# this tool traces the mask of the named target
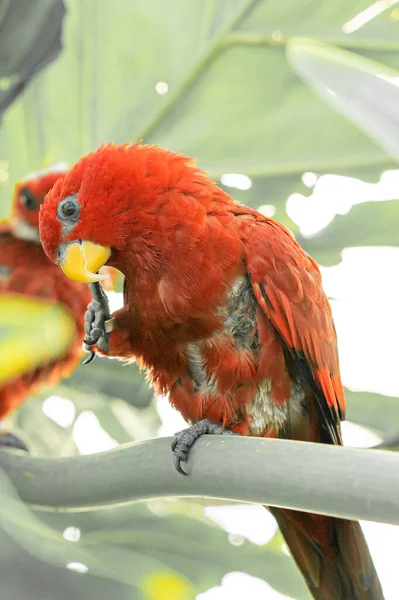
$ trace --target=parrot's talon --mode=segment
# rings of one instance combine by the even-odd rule
[[[85,321],[87,324],[91,324],[94,320],[94,314],[92,311],[88,310],[87,310],[84,315]]]
[[[83,341],[86,351],[90,352],[90,356],[81,364],[89,364],[94,358],[95,353],[91,346],[97,345],[99,349],[106,353],[109,349],[109,337],[114,325],[114,320],[110,314],[107,296],[99,283],[94,283],[89,285],[93,298],[89,304],[84,317],[85,321],[84,325],[85,337]]]
[[[19,438],[14,434],[8,431],[4,430],[0,430],[0,448],[13,449],[17,449],[29,453],[29,450],[24,441]]]
[[[94,360],[95,356],[95,352],[91,350],[89,350],[89,355],[83,360],[81,364],[83,365],[87,365],[91,363]]]
[[[93,328],[91,332],[89,337],[84,339],[83,341],[86,345],[91,346],[97,343],[102,334],[101,329],[96,327],[97,328]]]
[[[174,456],[174,464],[175,468],[179,474],[184,475],[182,476],[186,476],[189,474],[182,468],[181,463],[182,460],[179,456],[175,455]]]
[[[205,434],[222,435],[240,435],[232,431],[224,429],[221,425],[213,423],[207,419],[204,419],[181,431],[176,433],[173,438],[171,444],[171,448],[173,453],[174,465],[176,469],[181,475],[188,475],[181,467],[181,461],[186,461],[188,457],[189,451],[196,439]]]

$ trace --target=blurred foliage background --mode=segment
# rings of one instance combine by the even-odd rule
[[[20,3],[19,19],[14,15],[13,34],[1,39],[3,65],[0,75],[0,89],[19,95],[2,117],[0,128],[0,217],[7,217],[14,183],[27,174],[63,160],[72,163],[104,142],[143,139],[189,155],[236,198],[285,223],[322,266],[325,288],[332,302],[338,332],[342,371],[349,409],[344,430],[346,444],[370,446],[399,430],[399,386],[397,377],[399,321],[396,313],[399,299],[398,268],[399,172],[395,152],[384,143],[384,128],[395,130],[399,123],[380,119],[381,137],[345,117],[345,94],[340,113],[314,91],[298,73],[286,52],[287,43],[298,35],[323,42],[378,64],[365,83],[372,91],[377,75],[399,67],[399,5],[396,0],[313,1],[241,0],[146,0],[68,0],[62,31],[63,48],[57,59],[29,81],[22,68],[40,42],[55,59],[63,4],[45,0]],[[190,599],[211,600],[241,597],[302,600],[309,597],[271,517],[261,507],[206,507],[204,502],[162,501],[81,513],[42,513],[22,504],[6,478],[1,485],[0,573],[3,599],[73,600],[83,598],[147,600]],[[141,372],[133,365],[126,366],[98,358],[90,367],[81,367],[57,388],[44,388],[6,422],[28,443],[33,455],[69,455],[100,451],[130,441],[171,434],[183,426],[164,398],[154,399]],[[388,600],[398,597],[393,557],[399,538],[397,527],[371,525],[365,528]],[[9,2],[0,1],[0,32],[8,23],[3,22]],[[390,100],[399,102],[398,77],[390,89]],[[119,293],[110,293],[111,304],[116,308],[123,303]],[[379,117],[390,109],[379,95]],[[356,68],[350,77],[351,91],[356,95]],[[367,110],[367,99],[361,91],[357,102]],[[25,34],[29,17],[36,39]],[[21,42],[17,60],[15,40]],[[328,73],[328,58],[321,72]]]

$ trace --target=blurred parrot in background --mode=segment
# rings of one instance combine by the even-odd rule
[[[89,283],[93,291],[103,277],[96,272],[104,264],[118,268],[124,275],[124,307],[110,315],[105,294],[90,302],[86,316],[86,348],[111,357],[134,359],[146,369],[157,394],[168,394],[170,402],[192,426],[174,436],[172,447],[176,469],[183,474],[181,462],[187,459],[189,448],[200,435],[208,433],[274,437],[342,445],[340,422],[345,416],[345,399],[340,377],[336,335],[330,306],[323,291],[318,264],[302,250],[290,232],[279,223],[237,203],[188,158],[155,146],[139,144],[107,145],[81,159],[51,190],[40,210],[40,235],[45,252],[73,280]],[[362,531],[358,522],[278,508],[271,510],[315,600],[381,600],[384,596]]]
[[[46,194],[56,182],[65,176],[67,167],[63,165],[56,165],[49,170],[30,175],[15,186],[10,220],[0,222],[0,420],[16,409],[30,394],[35,392],[41,384],[56,385],[61,378],[69,375],[76,366],[83,349],[81,340],[84,333],[84,315],[91,296],[87,285],[70,280],[48,259],[41,246],[39,234],[39,208]],[[5,432],[0,437],[0,445],[14,445],[15,439],[13,435]]]

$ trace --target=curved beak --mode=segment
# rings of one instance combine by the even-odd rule
[[[79,240],[60,245],[57,252],[57,261],[65,274],[71,279],[79,282],[88,283],[96,282],[105,279],[109,276],[96,273],[107,261],[112,253],[110,248],[95,244],[86,240]]]

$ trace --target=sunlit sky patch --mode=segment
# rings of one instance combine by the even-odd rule
[[[376,568],[380,578],[386,600],[397,600],[398,596],[398,585],[397,574],[399,538],[399,526],[365,521],[361,521],[361,525],[365,535]]]
[[[249,190],[252,186],[252,181],[247,175],[235,173],[226,173],[221,176],[221,183],[227,187],[230,187],[242,190]]]
[[[63,531],[62,535],[64,539],[68,541],[75,542],[75,543],[79,541],[81,536],[81,532],[79,528],[72,526],[67,528]]]
[[[397,347],[397,341],[399,334],[399,278],[391,275],[399,272],[399,248],[383,247],[345,249],[342,254],[343,260],[337,266],[321,268],[324,288],[327,294],[333,299],[331,303],[338,336],[338,343],[342,378],[345,384],[352,389],[374,392],[392,396],[399,396],[399,381],[397,374],[399,357]]]
[[[67,569],[80,573],[84,574],[88,572],[88,567],[82,563],[78,562],[71,562],[66,565]]]
[[[242,598],[248,598],[252,600],[294,600],[289,597],[278,592],[271,587],[268,583],[261,579],[242,572],[232,572],[225,575],[222,580],[221,585],[210,589],[206,592],[197,595],[197,600],[242,600]]]
[[[42,409],[45,415],[62,427],[66,428],[72,424],[75,417],[76,411],[74,403],[69,399],[55,395],[51,395],[43,402]]]
[[[99,421],[95,414],[91,411],[83,411],[79,416],[74,424],[72,437],[78,449],[81,454],[89,454],[104,451],[116,447],[118,444],[101,426]]]
[[[302,176],[302,180],[305,186],[309,188],[313,188],[315,185],[317,181],[318,177],[318,175],[312,172],[305,172]]]
[[[256,545],[263,545],[268,543],[273,537],[277,530],[277,524],[274,518],[262,505],[244,505],[212,506],[205,507],[204,512],[205,515],[223,528],[226,532],[230,534],[244,537]]]
[[[320,176],[315,183],[312,193],[308,197],[299,193],[295,193],[289,196],[286,207],[288,215],[299,226],[301,234],[305,236],[313,236],[329,224],[337,214],[346,215],[354,205],[371,201],[384,201],[398,198],[399,182],[399,170],[388,170],[383,173],[378,183],[368,183],[355,178],[329,174]],[[306,172],[303,177],[312,175]]]
[[[362,448],[367,448],[379,444],[382,440],[376,433],[364,427],[350,421],[346,421],[342,422],[342,434],[344,445]]]
[[[162,424],[158,430],[158,437],[164,437],[173,436],[177,432],[188,426],[179,412],[175,409],[172,406],[169,402],[167,396],[158,396],[156,399],[156,408],[162,423]]]
[[[262,205],[258,207],[258,211],[262,214],[267,217],[272,217],[274,216],[276,212],[276,208],[274,205],[270,204],[265,204],[267,205]]]
[[[110,309],[111,313],[116,311],[123,307],[124,302],[123,301],[123,293],[120,292],[108,291],[107,294]]]

